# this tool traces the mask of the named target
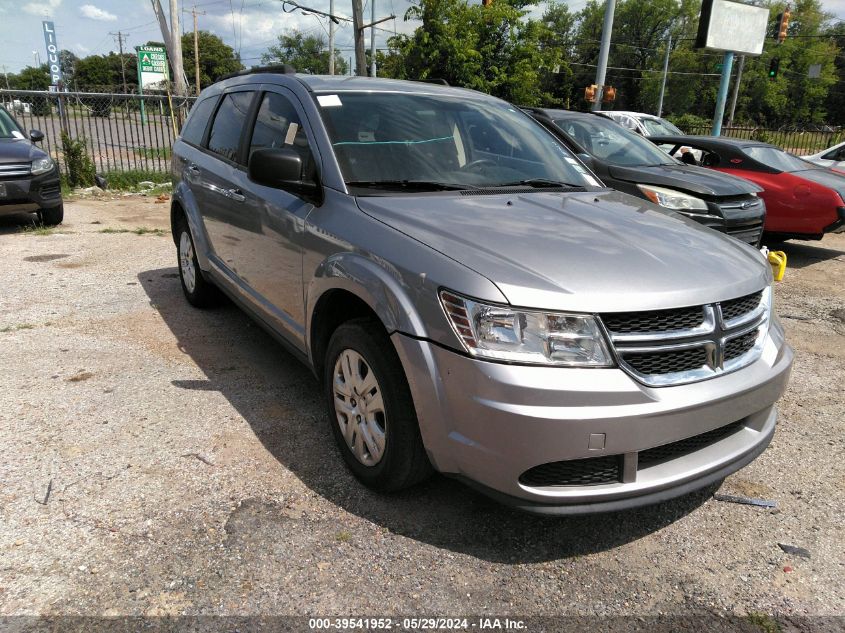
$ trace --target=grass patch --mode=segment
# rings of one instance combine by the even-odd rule
[[[156,183],[168,183],[167,189],[170,189],[170,173],[166,171],[146,170],[125,170],[123,171],[113,171],[102,173],[103,177],[106,179],[109,190],[141,191],[151,191],[147,189],[140,189],[139,182],[150,181]]]
[[[134,149],[134,152],[141,157],[152,159],[169,159],[172,154],[172,149],[168,147],[154,148],[140,147]]]
[[[151,235],[162,236],[166,234],[165,229],[142,227],[136,227],[135,229],[115,228],[105,228],[100,230],[99,233],[110,234],[133,233],[137,235]]]
[[[781,633],[782,630],[778,622],[771,616],[767,614],[759,612],[751,612],[747,614],[746,619],[749,623],[759,628],[764,633]]]
[[[336,534],[336,538],[338,542],[344,543],[349,542],[351,539],[351,535],[349,532],[345,531],[341,531]]]
[[[0,333],[5,333],[17,331],[22,330],[27,330],[34,329],[36,326],[32,324],[23,323],[21,324],[16,324],[0,328]]]
[[[41,236],[52,235],[57,230],[57,226],[47,226],[41,223],[35,223],[21,227],[20,231],[27,235],[34,235]]]

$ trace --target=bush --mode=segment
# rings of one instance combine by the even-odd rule
[[[124,170],[107,172],[103,175],[106,180],[109,189],[126,190],[137,190],[139,182],[149,181],[156,183],[169,183],[171,179],[170,173],[166,172],[149,170]]]
[[[72,187],[85,187],[94,185],[95,167],[92,160],[87,153],[84,135],[77,139],[72,139],[66,132],[62,132],[61,137],[62,147],[67,168],[67,182]]]
[[[711,127],[712,122],[702,117],[689,113],[678,116],[669,116],[666,118],[685,133],[689,134],[693,131]]]

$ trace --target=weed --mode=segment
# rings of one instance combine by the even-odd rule
[[[56,231],[56,227],[52,226],[47,226],[41,223],[32,222],[32,224],[21,227],[20,231],[25,234],[41,236],[52,235]]]
[[[99,233],[109,234],[132,233],[139,235],[151,235],[162,236],[166,234],[164,230],[159,228],[138,227],[134,229],[116,228],[105,228],[100,230]]]
[[[170,173],[165,171],[143,170],[126,170],[124,171],[111,171],[103,174],[110,190],[118,190],[135,191],[139,189],[138,183],[148,181],[158,183],[170,183]],[[172,188],[168,184],[166,189]]]
[[[0,333],[5,333],[22,330],[27,330],[34,329],[36,326],[32,324],[24,323],[20,324],[16,324],[0,328]]]
[[[344,543],[349,542],[351,538],[351,534],[349,532],[345,531],[341,531],[336,534],[336,538],[338,542]]]
[[[67,181],[70,186],[75,187],[85,187],[94,185],[95,166],[87,152],[86,139],[82,136],[76,139],[72,139],[67,133],[62,132],[61,137],[62,148],[67,169]]]
[[[781,633],[782,630],[778,622],[771,616],[765,613],[759,612],[749,612],[746,617],[746,620],[751,624],[759,628],[764,633]]]

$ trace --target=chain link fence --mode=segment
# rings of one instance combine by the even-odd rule
[[[44,133],[45,137],[41,144],[42,148],[67,169],[61,138],[63,130],[73,140],[82,141],[98,173],[120,172],[134,170],[153,172],[167,172],[169,168],[172,145],[195,98],[109,93],[26,91],[0,89],[0,101],[26,130],[37,129]]]
[[[722,127],[722,136],[733,138],[761,141],[775,145],[789,152],[799,156],[814,154],[845,140],[845,134],[842,130],[826,129],[822,126],[816,129],[791,126],[778,129],[769,129],[758,127],[735,127]],[[694,135],[711,135],[711,126],[687,128],[686,133]]]

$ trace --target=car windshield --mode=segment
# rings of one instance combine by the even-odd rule
[[[812,169],[813,165],[794,155],[788,153],[778,148],[763,146],[748,146],[743,148],[743,152],[751,158],[767,166],[786,172],[802,171]]]
[[[642,117],[641,121],[646,130],[647,134],[651,136],[683,135],[683,132],[678,128],[665,119],[649,118]]]
[[[441,189],[464,189],[522,184],[529,186],[595,186],[599,184],[553,136],[520,110],[503,102],[470,98],[464,94],[456,96],[406,93],[341,92],[336,94],[319,94],[316,98],[345,180],[350,186],[393,188],[400,186],[418,188],[423,185],[439,185]]]
[[[25,138],[21,130],[14,120],[5,109],[0,108],[0,138]]]
[[[637,166],[674,165],[678,162],[646,139],[614,122],[597,116],[588,117],[554,119],[554,123],[568,136],[594,158],[612,165],[621,166]]]

